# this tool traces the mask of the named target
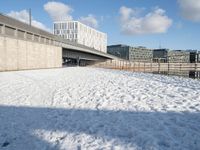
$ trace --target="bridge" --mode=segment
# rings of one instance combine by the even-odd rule
[[[106,61],[107,60],[117,59],[118,58],[108,54],[80,44],[66,40],[53,34],[17,20],[6,15],[0,14],[0,71],[15,70],[34,69],[49,68],[53,68],[62,67],[63,60],[70,59],[74,59],[80,62],[84,61],[85,62],[89,61],[90,62]]]

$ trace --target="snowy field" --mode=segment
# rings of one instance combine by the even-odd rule
[[[170,77],[159,75],[126,72],[113,70],[109,70],[89,68],[71,67],[69,68],[12,72],[0,72],[0,150],[7,150],[96,150],[94,149],[103,150],[162,150],[200,150],[200,80],[196,80],[176,77]]]

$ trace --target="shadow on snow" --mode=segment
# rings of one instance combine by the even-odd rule
[[[107,141],[115,140],[122,145],[127,145],[131,146],[135,144],[138,148],[145,149],[153,148],[151,149],[198,149],[200,146],[200,113],[180,112],[182,113],[168,112],[137,112],[121,111],[99,110],[71,109],[49,108],[19,107],[9,106],[0,106],[0,149],[17,149],[21,150],[30,149],[58,149],[60,148],[59,144],[55,145],[38,137],[33,134],[35,130],[56,131],[78,134],[83,133],[98,138],[103,138]]]

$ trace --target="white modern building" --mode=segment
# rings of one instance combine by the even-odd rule
[[[54,22],[54,31],[53,31],[55,35],[58,35],[64,38],[65,39],[90,47],[95,49],[106,53],[107,51],[107,34],[104,33],[96,30],[80,22],[76,21],[63,21],[61,22]]]

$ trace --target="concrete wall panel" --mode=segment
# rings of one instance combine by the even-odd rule
[[[53,66],[54,68],[54,58],[55,60],[54,55],[54,49],[50,48],[52,47],[48,45],[47,48],[47,68],[50,68],[48,67]]]
[[[51,62],[50,58],[51,60],[51,54],[50,47],[48,46],[46,46],[46,66],[48,69],[51,65],[50,60]]]
[[[34,59],[35,61],[34,54],[34,48],[32,42],[27,42],[27,63],[28,69],[34,69]]]
[[[0,37],[0,71],[5,71],[6,69],[6,51],[4,45],[5,47],[4,41],[5,43],[5,38],[4,37]]]
[[[5,47],[6,51],[6,70],[18,70],[18,40],[9,38],[6,38],[6,49]]]
[[[46,46],[42,44],[39,44],[40,49],[39,47],[38,51],[39,50],[38,62],[39,62],[41,68],[46,68]],[[42,60],[44,61],[41,61]]]
[[[57,47],[56,49],[57,53],[57,56],[56,67],[58,67],[62,66],[62,48]]]
[[[40,49],[40,44],[36,43],[34,43],[34,55],[35,57],[34,62],[34,66],[35,70],[37,68],[43,67],[41,65],[41,60],[44,61],[41,59],[40,61],[40,54],[41,56]]]
[[[26,43],[27,45],[26,41],[20,40],[18,40],[18,68],[19,70],[23,70],[28,68],[27,65],[27,47]]]
[[[23,40],[19,40],[12,38],[0,36],[0,71],[13,70],[35,69],[49,68],[62,67],[62,48],[60,47],[33,42]]]
[[[58,59],[58,51],[55,47],[54,52],[55,57],[54,66],[57,67],[57,63],[59,62],[55,61]]]

